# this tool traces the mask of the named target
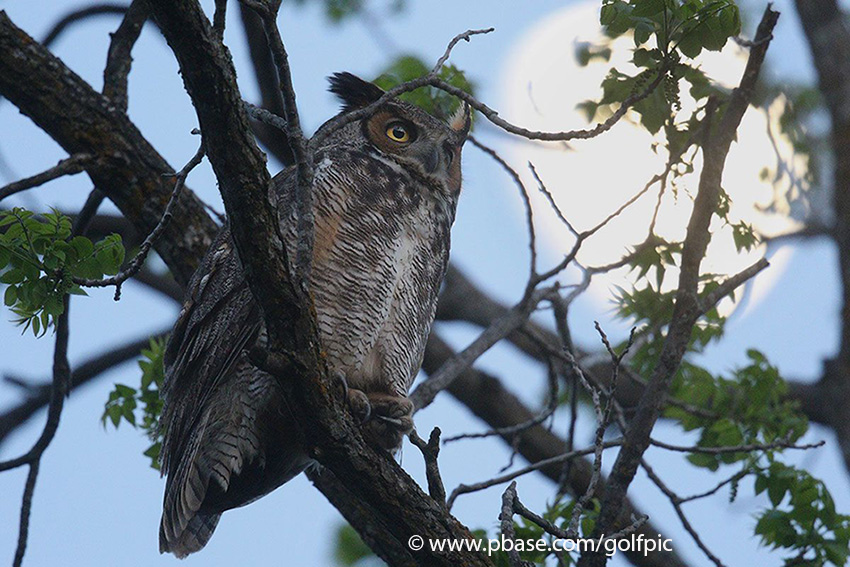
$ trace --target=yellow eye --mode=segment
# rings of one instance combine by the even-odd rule
[[[406,128],[402,125],[398,123],[388,125],[386,131],[386,135],[392,140],[396,142],[402,143],[410,141],[410,134]]]

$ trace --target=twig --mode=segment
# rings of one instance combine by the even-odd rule
[[[107,61],[104,71],[104,85],[102,91],[105,96],[110,99],[115,106],[126,113],[128,105],[128,78],[132,61],[131,52],[149,16],[149,10],[145,0],[133,0],[116,32],[112,35],[107,57]]]
[[[534,178],[538,184],[538,188],[544,195],[559,219],[575,237],[579,238],[579,234],[570,222],[565,216],[557,204],[552,194],[548,189],[540,177],[535,167],[532,163],[529,163],[529,168]]]
[[[278,81],[278,72],[273,60],[260,16],[253,9],[240,2],[239,7],[242,23],[247,41],[255,77],[259,87],[261,107],[281,117],[284,113],[283,101]],[[289,166],[295,163],[294,156],[286,136],[280,136],[274,126],[270,127],[261,122],[256,124],[252,124],[252,128],[259,139],[269,152],[273,155],[285,166]]]
[[[807,450],[818,448],[826,444],[824,440],[814,443],[797,445],[787,440],[781,440],[768,443],[757,443],[745,444],[734,446],[709,447],[693,446],[680,446],[666,443],[655,439],[650,440],[651,445],[671,451],[679,452],[718,455],[737,453],[751,453],[757,451],[768,451],[776,449]]]
[[[530,510],[522,504],[517,496],[514,500],[514,512],[532,522],[540,527],[547,533],[561,539],[574,539],[578,536],[578,532],[568,529],[566,530],[559,528],[541,516]]]
[[[711,552],[702,540],[697,532],[690,523],[680,504],[681,500],[676,493],[671,490],[660,478],[646,461],[642,459],[641,464],[648,476],[653,482],[669,499],[683,527],[706,556],[716,567],[725,567],[721,560]]]
[[[549,399],[545,408],[537,415],[531,419],[510,426],[491,429],[485,432],[460,434],[445,439],[444,443],[448,443],[468,439],[478,439],[499,436],[505,437],[516,436],[520,433],[543,422],[555,413],[558,407],[558,376],[550,358],[547,362],[548,369],[549,385]]]
[[[740,286],[769,266],[769,262],[766,258],[762,258],[747,268],[725,280],[703,298],[701,302],[701,313],[705,313],[716,305],[721,299],[730,294]]]
[[[514,504],[517,496],[516,491],[516,482],[512,482],[504,492],[502,498],[502,505],[499,517],[502,537],[510,540],[514,540],[516,536],[513,523],[513,518]],[[505,550],[509,560],[511,567],[527,567],[529,564],[521,559],[515,546],[511,546],[510,549]]]
[[[112,4],[105,3],[101,4],[97,4],[69,12],[56,23],[45,36],[41,43],[46,47],[50,47],[69,26],[79,21],[81,21],[93,16],[106,15],[124,15],[127,10],[127,6],[122,4]]]
[[[439,392],[443,390],[485,352],[496,343],[521,326],[527,319],[534,307],[545,294],[539,291],[526,300],[525,298],[518,304],[494,322],[467,347],[415,389],[409,396],[417,411],[427,407],[434,399]]]
[[[713,495],[726,485],[736,482],[753,473],[745,468],[741,470],[715,485],[714,487],[708,490],[685,497],[681,497],[677,495],[675,501],[680,504],[708,497]]]
[[[430,496],[440,504],[445,507],[446,503],[446,494],[443,482],[439,470],[438,459],[440,448],[440,436],[441,432],[439,428],[435,427],[432,431],[427,442],[422,439],[414,429],[409,435],[409,439],[421,452],[425,461],[426,469],[426,476],[428,484]]]
[[[528,282],[526,286],[525,295],[528,296],[533,290],[536,284],[537,276],[536,268],[537,258],[536,238],[533,217],[533,210],[528,192],[522,180],[516,171],[493,149],[482,143],[472,136],[466,138],[475,146],[497,162],[512,179],[518,188],[525,208],[527,229],[529,236],[530,262]]]
[[[591,479],[586,490],[575,504],[573,508],[570,521],[568,525],[569,530],[577,531],[582,513],[590,500],[596,493],[597,487],[602,474],[601,470],[604,444],[604,435],[610,421],[611,410],[616,402],[614,398],[619,370],[622,359],[628,352],[632,344],[634,336],[633,328],[628,343],[621,354],[615,353],[607,337],[597,321],[596,328],[600,335],[602,341],[609,353],[612,364],[612,381],[609,391],[607,402],[603,410],[600,404],[600,400],[596,388],[591,390],[592,398],[597,418],[597,425],[594,442],[594,453],[593,470]],[[575,372],[585,384],[584,374],[577,363],[573,362]],[[574,360],[572,354],[566,351],[570,358]]]
[[[280,2],[272,0],[262,2],[241,0],[248,6],[255,10],[261,19],[273,58],[278,70],[279,85],[282,94],[285,122],[285,134],[294,156],[298,182],[296,194],[297,228],[298,236],[294,268],[303,290],[307,289],[310,276],[314,235],[314,224],[312,200],[313,171],[312,152],[301,127],[286,49],[276,24]]]
[[[252,104],[246,101],[243,101],[246,111],[251,118],[270,126],[271,126],[285,133],[287,130],[287,123],[285,119],[270,111]]]
[[[71,372],[67,357],[69,331],[68,327],[69,315],[69,295],[63,297],[63,312],[56,318],[56,339],[54,353],[50,407],[47,420],[41,435],[30,450],[20,457],[0,463],[0,472],[29,464],[29,469],[22,500],[18,542],[12,567],[20,567],[27,546],[30,511],[41,457],[52,441],[58,427],[67,389],[71,379]]]
[[[446,48],[443,55],[439,58],[429,74],[436,76],[440,71],[443,66],[448,60],[453,49],[459,41],[464,40],[462,41],[470,42],[471,37],[475,35],[482,35],[491,33],[496,30],[491,26],[490,28],[474,30],[468,30],[455,36],[449,43]]]
[[[76,154],[60,161],[57,165],[45,171],[35,175],[12,183],[0,188],[0,201],[12,195],[31,188],[41,185],[50,181],[66,175],[73,175],[84,171],[86,166],[94,159],[90,154]]]
[[[588,448],[568,452],[549,458],[540,460],[532,464],[512,472],[504,474],[482,482],[471,484],[460,484],[454,489],[448,499],[447,504],[448,508],[451,509],[456,498],[461,495],[479,491],[508,482],[529,473],[554,464],[559,464],[572,459],[594,453],[597,449],[596,445]],[[623,443],[623,438],[611,441],[605,441],[602,445],[603,449],[619,446]]]
[[[574,139],[587,139],[595,137],[611,129],[628,111],[632,106],[649,96],[662,81],[667,72],[667,68],[664,64],[658,71],[657,76],[641,91],[626,98],[618,109],[606,120],[590,129],[559,132],[532,131],[515,125],[499,117],[499,113],[478,100],[473,96],[439,78],[439,67],[435,66],[428,74],[418,78],[401,84],[389,90],[375,102],[359,110],[336,117],[327,123],[325,128],[311,140],[311,145],[318,146],[326,137],[345,125],[370,115],[383,104],[399,95],[426,86],[432,86],[455,96],[483,114],[488,120],[505,131],[527,139],[546,141],[566,141]],[[440,60],[444,62],[459,38],[468,35],[490,33],[492,29],[469,31],[455,37],[450,43],[450,47]]]
[[[202,160],[205,154],[203,142],[196,153],[184,167],[174,175],[175,181],[171,196],[160,220],[153,230],[145,239],[140,246],[139,251],[124,270],[113,276],[101,279],[73,278],[76,284],[86,287],[105,287],[114,285],[116,289],[114,298],[117,302],[120,298],[122,284],[137,273],[141,268],[151,250],[167,227],[188,175]]]

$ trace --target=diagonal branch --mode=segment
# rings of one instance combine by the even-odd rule
[[[615,531],[628,490],[650,441],[650,434],[657,420],[669,383],[682,361],[693,327],[702,311],[698,296],[700,266],[710,239],[709,224],[717,206],[725,160],[741,119],[747,107],[779,14],[767,6],[755,37],[756,46],[752,50],[739,87],[734,90],[721,121],[715,132],[709,134],[711,128],[706,128],[706,142],[703,146],[704,164],[692,213],[683,247],[679,283],[671,323],[659,359],[626,434],[626,441],[621,449],[605,487],[601,508],[592,538]],[[604,566],[607,560],[604,554],[588,551],[582,554],[579,566]],[[710,108],[705,119],[711,121],[712,113]]]
[[[93,181],[134,225],[138,234],[149,234],[158,223],[172,191],[174,170],[152,147],[124,113],[107,98],[98,93],[46,49],[13,24],[5,13],[0,10],[0,93],[30,118],[70,154],[87,153],[97,158],[85,168]],[[170,223],[155,248],[181,284],[188,281],[218,229],[196,196],[187,187],[175,206],[174,221]]]
[[[469,368],[449,386],[448,392],[479,418],[495,429],[505,427],[533,419],[534,413],[515,396],[506,390],[500,380],[474,368]],[[536,425],[520,432],[516,437],[515,449],[530,463],[535,463],[561,455],[567,451],[567,443],[542,425]],[[439,336],[435,331],[430,336],[423,363],[423,370],[427,373],[433,372],[454,356],[454,352]],[[646,555],[630,550],[625,553],[631,563],[643,567],[683,567],[686,563],[674,552],[657,552]],[[584,494],[592,477],[592,464],[585,460],[571,460],[572,466],[565,481],[571,494]],[[553,463],[539,469],[541,473],[554,482],[560,484],[563,471],[561,464]],[[644,516],[627,500],[622,512],[622,520],[624,525],[630,522],[630,518]],[[650,539],[666,538],[658,532],[657,528],[647,523],[640,528],[639,533]],[[508,444],[512,444],[514,435],[502,437]]]
[[[92,156],[84,153],[79,153],[62,160],[55,166],[40,173],[9,184],[0,188],[0,201],[14,194],[36,187],[63,176],[76,174],[85,170],[87,165],[92,161]]]
[[[291,397],[295,418],[312,426],[304,428],[309,452],[338,478],[346,478],[346,488],[372,508],[378,521],[383,522],[394,540],[405,541],[417,534],[429,539],[470,539],[471,533],[421,490],[388,455],[378,453],[365,443],[358,428],[338,397],[332,396],[325,366],[319,354],[316,325],[308,298],[290,276],[289,261],[279,230],[276,214],[268,200],[270,181],[263,156],[255,144],[237,86],[232,61],[197,4],[191,1],[152,0],[150,4],[153,14],[177,58],[186,87],[198,115],[206,151],[218,179],[236,245],[250,288],[262,310],[268,331],[269,359],[288,361],[287,374],[275,373]],[[436,554],[426,547],[412,553],[422,565],[490,565],[489,561],[480,554],[465,550]]]

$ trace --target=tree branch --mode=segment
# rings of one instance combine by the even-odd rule
[[[186,87],[197,111],[206,151],[218,179],[236,245],[250,288],[262,310],[268,332],[268,349],[272,355],[291,362],[288,376],[277,376],[293,400],[297,419],[312,426],[305,429],[309,452],[338,478],[346,478],[346,489],[366,502],[396,541],[406,541],[414,534],[430,539],[468,539],[472,535],[419,488],[389,456],[378,453],[364,442],[359,430],[344,407],[342,400],[332,395],[327,373],[318,351],[318,336],[309,300],[290,277],[288,256],[280,236],[276,214],[268,200],[270,180],[263,157],[253,140],[236,82],[232,61],[196,3],[191,1],[151,0],[152,12],[177,58]],[[490,565],[484,556],[463,550],[436,555],[425,547],[412,553],[416,560],[426,565]]]
[[[683,247],[680,276],[671,323],[657,364],[626,433],[626,441],[620,451],[605,487],[601,508],[592,537],[615,531],[627,493],[644,453],[649,446],[650,434],[657,420],[670,381],[681,363],[694,325],[702,311],[697,293],[700,274],[700,266],[710,239],[709,224],[717,206],[725,160],[757,79],[778,15],[769,5],[765,11],[755,37],[756,46],[750,51],[749,59],[739,86],[733,92],[721,122],[713,134],[706,127],[707,141],[703,146],[704,162],[697,194]],[[604,554],[594,551],[585,551],[578,562],[581,567],[603,567],[608,559]],[[705,119],[710,121],[712,117],[710,108]]]
[[[43,47],[14,25],[5,13],[0,10],[0,94],[7,98],[66,150],[70,154],[86,153],[96,157],[86,168],[95,186],[102,190],[131,222],[139,234],[149,234],[159,222],[172,191],[174,171],[144,138],[124,113],[108,99],[96,91]],[[203,203],[187,188],[175,206],[174,217],[155,248],[171,269],[176,280],[183,285],[188,281],[219,228],[205,211]]]
[[[506,427],[531,420],[535,415],[518,398],[506,390],[498,379],[474,368],[469,368],[449,386],[448,392],[493,429]],[[514,447],[530,464],[562,455],[567,449],[566,442],[541,425],[536,425],[517,434]],[[454,352],[435,332],[431,332],[423,363],[423,370],[427,373],[433,372],[454,356]],[[647,555],[629,551],[624,553],[633,564],[643,567],[684,567],[685,563],[675,552],[657,552]],[[568,461],[573,464],[565,481],[572,494],[579,495],[586,491],[592,476],[592,463],[582,459]],[[562,480],[562,467],[556,463],[539,468],[540,472],[557,484]],[[644,515],[627,500],[622,513],[623,523],[628,523],[632,516],[639,517]],[[641,527],[639,532],[647,538],[664,538],[654,526],[647,523]],[[502,438],[511,445],[514,440],[512,436]]]

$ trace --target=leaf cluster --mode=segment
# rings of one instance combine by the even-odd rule
[[[95,242],[83,236],[72,236],[72,225],[69,218],[55,210],[42,216],[21,208],[0,211],[0,283],[5,284],[4,303],[18,317],[13,321],[26,329],[31,328],[35,336],[43,335],[63,311],[63,295],[68,294],[86,295],[84,291],[74,282],[74,278],[98,279],[119,272],[125,253],[121,237],[115,233]]]
[[[444,119],[452,115],[459,106],[459,101],[453,96],[435,87],[428,86],[400,95],[400,99],[417,106],[436,117]],[[404,55],[394,60],[373,82],[382,88],[388,90],[405,82],[427,75],[431,70],[420,57],[409,55]],[[466,76],[464,72],[452,64],[447,63],[440,68],[439,77],[448,83],[474,96],[475,92],[475,86]]]
[[[149,347],[141,351],[142,359],[138,361],[142,374],[140,384],[138,388],[116,383],[107,400],[101,420],[105,428],[108,420],[117,429],[123,420],[135,428],[140,428],[148,437],[152,443],[143,454],[151,459],[151,467],[158,470],[162,435],[159,425],[159,419],[163,404],[159,394],[164,380],[163,356],[165,348],[165,338],[151,338]]]

